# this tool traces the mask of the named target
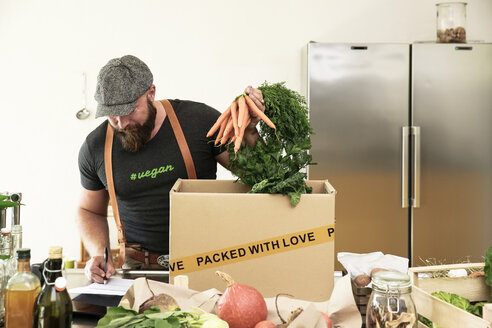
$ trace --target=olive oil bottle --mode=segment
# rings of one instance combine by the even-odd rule
[[[38,277],[31,272],[30,263],[30,249],[22,248],[17,251],[17,271],[9,280],[6,288],[5,309],[5,328],[31,328],[33,323],[33,310],[35,301],[41,289]]]
[[[49,248],[49,257],[45,264],[43,272],[45,279],[45,284],[37,298],[34,308],[33,323],[33,328],[62,328],[71,327],[72,321],[72,302],[66,288],[66,281],[62,274],[62,247],[55,246]]]

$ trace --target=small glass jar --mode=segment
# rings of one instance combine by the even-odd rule
[[[372,291],[368,302],[366,316],[366,328],[387,327],[410,328],[418,328],[418,323],[417,321],[418,317],[416,310],[411,294],[411,286],[410,277],[406,274],[395,271],[377,271],[372,278]]]
[[[466,43],[466,7],[467,3],[463,2],[450,2],[446,3],[440,3],[436,4],[437,10],[437,43]]]
[[[11,267],[12,260],[10,247],[5,245],[5,244],[10,242],[5,240],[10,237],[3,233],[1,237],[2,241],[0,243],[1,244],[0,249],[0,327],[4,327],[5,305],[5,299],[6,287],[7,283],[10,278],[15,272],[12,272]]]

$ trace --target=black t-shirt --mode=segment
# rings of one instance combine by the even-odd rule
[[[167,254],[169,250],[169,192],[178,178],[188,178],[183,158],[167,116],[157,134],[138,151],[133,153],[124,150],[119,139],[115,134],[113,142],[112,159],[114,182],[121,219],[124,227],[127,243],[140,245],[152,253]],[[204,104],[190,101],[170,100],[181,126],[190,150],[198,179],[215,179],[217,168],[215,156],[223,152],[225,148],[213,146],[216,135],[206,139],[207,132],[220,115],[218,111]],[[89,190],[107,189],[107,183],[104,162],[104,144],[108,121],[105,121],[88,135],[80,150],[78,159],[82,186]]]

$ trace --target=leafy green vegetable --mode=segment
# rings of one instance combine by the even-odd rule
[[[485,257],[485,264],[484,269],[485,279],[486,284],[491,287],[490,289],[491,291],[490,300],[492,303],[492,247],[491,245],[486,252]]]
[[[18,202],[14,202],[6,200],[7,199],[10,197],[6,195],[0,195],[0,209],[10,207],[18,206],[24,204],[22,204]]]
[[[482,311],[484,302],[480,302],[475,304],[471,304],[469,300],[456,294],[444,292],[443,290],[439,292],[434,292],[430,294],[434,296],[461,309],[462,309],[477,316],[482,317]],[[441,328],[440,326],[434,323],[425,317],[419,316],[419,321],[426,325],[427,327],[434,328]]]
[[[434,323],[428,319],[422,316],[419,316],[419,321],[421,322],[428,327],[433,328],[443,328],[438,325]]]
[[[235,155],[234,150],[234,144],[228,145],[230,169],[237,175],[239,181],[252,187],[250,193],[262,193],[281,194],[289,196],[294,207],[298,204],[302,193],[312,193],[312,188],[307,186],[305,180],[307,174],[302,172],[308,165],[312,165],[312,156],[307,152],[311,147],[310,135],[313,131],[308,119],[308,110],[305,98],[298,93],[285,87],[285,82],[268,85],[266,82],[258,88],[262,91],[266,109],[265,113],[275,125],[277,129],[273,129],[260,120],[259,138],[255,147],[243,145]]]
[[[144,319],[144,314],[140,315],[135,311],[131,310],[121,307],[112,307],[108,308],[106,315],[98,321],[97,327],[111,328],[115,327],[123,327],[128,324],[142,321]]]
[[[98,321],[97,328],[115,328],[119,327],[126,328],[212,328],[228,328],[228,324],[216,316],[199,309],[195,312],[191,312],[178,310],[161,313],[158,307],[153,307],[141,314],[136,313],[138,312],[121,307],[112,307],[108,308],[106,315]]]
[[[484,302],[477,303],[472,305],[469,300],[456,294],[444,292],[443,290],[439,292],[433,292],[432,295],[459,308],[471,313],[477,316],[482,316],[482,310]]]

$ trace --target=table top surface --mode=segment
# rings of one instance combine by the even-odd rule
[[[105,314],[91,314],[88,312],[78,312],[77,308],[79,305],[74,302],[74,309],[72,327],[75,328],[81,328],[96,327],[98,320]],[[84,269],[66,269],[67,287],[68,291],[69,290],[76,287],[80,287],[85,286],[92,283],[85,278]],[[91,311],[98,312],[102,310],[101,308],[95,308]],[[76,294],[70,294],[72,299],[78,295]]]
[[[74,302],[74,310],[72,328],[82,328],[95,327],[99,319],[106,313],[106,307],[85,304],[85,303]],[[135,279],[139,277],[146,277],[150,279],[167,282],[169,275],[167,271],[158,271],[148,270],[150,271],[137,270],[127,271],[117,270],[117,273],[112,277],[130,279]],[[85,278],[84,269],[68,269],[64,272],[67,279],[67,289],[69,290],[73,288],[86,286],[92,283]],[[76,294],[70,294],[72,299],[78,295]]]

